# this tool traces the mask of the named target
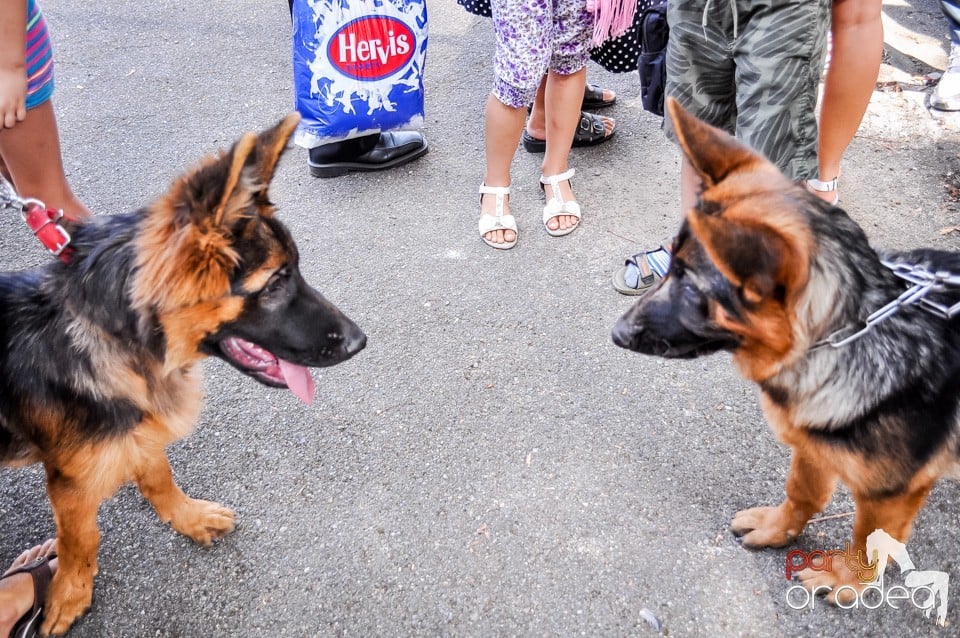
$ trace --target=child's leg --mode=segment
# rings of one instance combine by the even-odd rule
[[[493,90],[487,101],[485,116],[485,140],[486,162],[484,185],[492,187],[510,187],[510,167],[520,139],[526,116],[526,105],[532,102],[547,65],[546,55],[535,52],[545,51],[545,35],[539,26],[546,7],[534,7],[529,11],[521,10],[515,2],[504,0],[493,0],[492,5],[496,43],[494,62],[495,80]],[[504,207],[504,214],[510,214],[502,195],[484,194],[481,199],[481,214],[495,215],[498,198]],[[485,235],[486,240],[497,243],[510,242],[516,237],[513,230],[495,230]]]
[[[546,113],[545,124],[547,134],[545,156],[543,164],[543,175],[557,174],[567,170],[567,160],[572,144],[575,131],[579,123],[580,104],[582,99],[580,95],[585,85],[586,69],[582,68],[578,71],[564,75],[553,70],[548,73],[545,90]]]
[[[545,156],[541,167],[542,176],[549,177],[565,173],[568,169],[567,162],[579,120],[586,80],[586,66],[592,45],[593,17],[580,0],[560,0],[555,2],[550,43],[551,57],[545,90],[546,132]],[[548,229],[553,231],[571,228],[579,222],[579,217],[572,215],[558,215],[549,219],[546,223]],[[574,199],[569,179],[555,183],[563,202]],[[544,186],[548,198],[555,197],[552,185]]]
[[[0,156],[7,169],[20,196],[36,198],[52,209],[62,209],[69,218],[85,218],[92,214],[87,208],[73,193],[64,174],[57,124],[51,100],[27,110],[27,117],[12,128],[0,130]]]
[[[526,115],[525,108],[507,106],[491,93],[487,101],[485,115],[485,139],[486,167],[483,183],[488,186],[509,187],[511,182],[510,168],[522,131]],[[516,238],[516,233],[508,229],[492,231],[486,234],[488,240],[496,243],[513,242]],[[496,211],[496,197],[491,194],[484,194],[481,199],[481,214],[495,215]]]
[[[527,120],[526,131],[533,138],[539,140],[546,140],[546,110],[545,99],[546,75],[539,86]],[[602,123],[607,137],[611,136],[616,126],[616,121],[611,117],[596,115]],[[605,99],[614,99],[615,95],[612,91],[605,89],[599,89]],[[582,116],[586,114],[586,110],[581,102],[581,111],[577,113],[578,126]],[[574,139],[576,140],[576,133]]]
[[[537,91],[535,98],[531,106],[529,117],[527,119],[526,129],[527,133],[539,139],[546,140],[546,117],[545,96],[547,76],[544,76],[539,85]]]
[[[585,67],[571,74],[563,75],[553,70],[548,73],[545,92],[546,104],[546,148],[541,169],[543,176],[550,176],[562,174],[568,170],[568,159],[575,131],[579,123],[579,115],[586,76]],[[547,223],[548,228],[553,230],[570,228],[580,221],[575,217],[568,215],[560,215],[550,219]],[[558,183],[558,188],[563,201],[575,200],[569,179]],[[551,185],[545,185],[547,198],[553,196]]]

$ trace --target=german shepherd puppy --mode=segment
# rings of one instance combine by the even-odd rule
[[[613,341],[623,348],[668,358],[690,358],[728,350],[742,375],[760,385],[762,409],[774,433],[793,450],[784,501],[778,506],[742,510],[733,517],[732,530],[749,548],[782,547],[794,541],[809,519],[826,506],[839,479],[850,488],[856,505],[852,550],[865,551],[866,536],[879,528],[905,543],[916,515],[937,479],[957,469],[960,425],[960,317],[944,319],[915,306],[905,306],[854,341],[837,348],[824,341],[833,334],[847,336],[861,329],[868,314],[898,297],[908,286],[883,264],[859,226],[841,210],[826,203],[783,175],[774,165],[727,134],[692,117],[673,100],[667,104],[683,153],[704,181],[698,204],[688,211],[674,243],[668,275],[619,319],[613,330]],[[882,254],[885,260],[960,274],[960,254],[931,250]],[[864,585],[838,560],[831,571],[804,570],[800,577],[807,588],[831,587],[830,600],[836,603],[838,587],[848,585],[859,591]],[[846,588],[838,593],[846,604],[855,594]],[[944,304],[948,295],[938,293],[929,297]]]
[[[307,403],[312,396],[313,382],[306,367],[332,366],[349,358],[365,347],[365,333],[302,279],[296,245],[284,225],[276,218],[266,190],[300,116],[292,114],[259,136],[248,132],[229,151],[207,159],[173,182],[168,192],[148,206],[130,214],[98,218],[71,227],[73,253],[67,262],[53,261],[38,270],[0,274],[0,463],[14,466],[43,462],[57,530],[59,565],[46,599],[43,634],[62,634],[91,604],[99,538],[96,517],[99,504],[131,479],[165,522],[199,543],[208,544],[234,529],[234,513],[220,504],[188,498],[174,482],[164,447],[192,432],[201,406],[200,360],[210,355],[222,358],[238,370],[269,386],[288,387]]]

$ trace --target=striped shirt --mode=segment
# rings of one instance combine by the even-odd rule
[[[50,98],[54,88],[54,80],[52,51],[45,20],[36,0],[27,0],[26,49],[26,67],[28,83],[26,105],[28,109],[37,106]]]

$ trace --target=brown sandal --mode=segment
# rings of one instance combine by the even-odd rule
[[[29,573],[33,582],[34,594],[33,608],[17,621],[10,633],[10,638],[32,638],[39,635],[39,629],[42,617],[43,606],[46,594],[53,576],[49,562],[58,555],[54,552],[46,556],[41,556],[26,564],[4,573],[0,580],[22,573]]]

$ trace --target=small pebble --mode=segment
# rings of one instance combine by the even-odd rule
[[[662,624],[659,618],[652,612],[646,608],[642,608],[639,613],[640,617],[659,633],[662,631]]]

